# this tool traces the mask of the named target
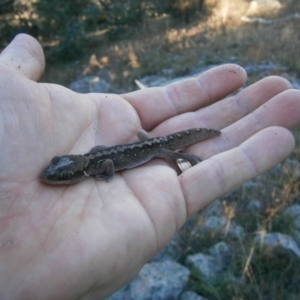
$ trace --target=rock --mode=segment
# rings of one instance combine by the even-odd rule
[[[269,249],[272,248],[278,248],[284,250],[286,250],[287,253],[291,253],[300,258],[300,250],[297,244],[294,239],[290,236],[284,234],[278,233],[268,233],[268,234],[256,236],[255,238],[255,242],[258,246],[262,246]]]
[[[294,234],[295,239],[299,245],[300,243],[300,230],[296,230]]]
[[[215,216],[210,216],[212,217],[207,218],[204,223],[202,229],[204,229],[212,231],[221,231],[226,225],[227,221],[225,217],[223,216],[219,217]]]
[[[300,230],[300,205],[298,204],[294,204],[289,206],[283,211],[283,214],[289,216],[293,219],[294,223],[296,229]]]
[[[185,267],[173,261],[168,260],[166,261],[149,263],[145,265],[134,279],[126,286],[105,300],[150,300],[154,299],[161,300],[167,299],[174,300],[178,299],[185,288],[189,279],[190,271]]]
[[[289,176],[291,176],[297,178],[299,178],[300,176],[300,162],[296,160],[288,159],[281,164],[282,167],[280,171]]]
[[[279,69],[281,69],[281,67],[271,62],[266,61],[259,64],[260,65],[251,64],[244,66],[244,68],[249,76],[252,75],[259,74],[267,72],[275,71]]]
[[[185,292],[181,295],[180,300],[205,300],[207,299],[203,297],[198,295],[198,294],[195,293],[190,291],[187,291]]]
[[[285,72],[284,72],[280,74],[280,76],[286,79],[291,83],[292,87],[292,88],[296,89],[300,89],[300,80],[297,76],[296,74],[292,74]],[[300,13],[299,16],[300,18]]]
[[[130,295],[133,300],[148,300],[155,299],[159,300],[168,299],[178,299],[180,294],[181,294],[187,283],[189,278],[190,272],[187,268],[173,261],[166,261],[162,262],[157,262],[146,264],[139,273],[133,280],[130,284]]]
[[[257,178],[255,178],[246,182],[242,185],[242,200],[245,201],[247,200],[248,202],[249,196],[253,191],[254,190],[261,190],[264,194],[265,192],[264,184]]]
[[[265,174],[269,174],[271,177],[275,177],[282,176],[282,174],[292,177],[298,178],[300,175],[300,164],[298,161],[290,159],[287,159],[281,163],[277,165],[273,168],[267,173]]]
[[[201,253],[197,253],[199,254],[189,255],[185,261],[185,265],[192,269],[197,270],[203,277],[206,282],[211,282],[215,277],[215,276],[221,272],[221,268],[220,267],[212,256],[203,254]]]
[[[106,93],[113,92],[113,90],[107,82],[99,77],[100,76],[85,76],[71,83],[69,87],[72,90],[79,93],[88,93],[92,92],[99,93]]]
[[[216,200],[206,208],[203,214],[206,219],[212,216],[217,216],[219,217],[224,215],[223,210],[223,205],[221,201],[220,200]]]
[[[219,242],[207,251],[211,254],[208,255],[201,253],[196,254],[188,256],[185,262],[187,266],[196,270],[203,275],[204,279],[208,282],[212,280],[228,267],[230,264],[231,259],[231,255],[230,248],[228,244],[224,242]]]
[[[199,232],[204,231],[218,232],[232,238],[236,238],[240,239],[244,234],[245,233],[244,228],[232,221],[228,224],[227,218],[223,217],[219,217],[213,216],[211,217],[210,217],[206,220],[205,221],[202,227],[197,230],[201,231]]]
[[[277,0],[252,0],[249,5],[249,7],[246,13],[246,15],[250,15],[263,14],[278,11],[282,6],[282,4]]]
[[[283,213],[293,217],[300,217],[300,204],[295,204],[291,205],[285,208],[284,212]]]
[[[231,260],[231,253],[230,246],[225,242],[223,241],[216,244],[208,250],[210,254],[221,267],[222,265],[222,269],[226,269],[224,268],[229,265]]]
[[[138,80],[142,83],[142,84],[148,87],[165,86],[171,83],[197,76],[201,73],[212,68],[216,66],[217,65],[206,65],[208,66],[197,67],[190,71],[189,74],[185,75],[186,76],[176,77],[174,79],[174,71],[171,70],[173,69],[162,70],[161,74],[157,75],[152,75],[146,76]]]
[[[174,234],[176,235],[172,238],[171,243],[170,241],[166,247],[165,247],[150,260],[150,262],[157,262],[167,260],[171,260],[175,261],[180,258],[181,254],[182,256],[182,251],[180,251],[181,247],[180,246],[183,242],[178,234]]]
[[[260,200],[256,199],[251,199],[247,205],[246,208],[248,211],[252,212],[252,213],[261,211],[262,207],[262,204]]]

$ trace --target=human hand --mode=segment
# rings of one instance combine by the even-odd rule
[[[100,299],[114,292],[132,278],[148,260],[151,256],[164,247],[189,216],[253,177],[267,170],[288,156],[294,145],[293,135],[287,130],[300,122],[300,91],[291,90],[288,81],[278,77],[265,78],[234,95],[221,100],[242,86],[246,78],[244,70],[236,65],[224,65],[205,72],[197,78],[175,83],[164,88],[152,88],[122,95],[90,94],[78,94],[58,85],[37,83],[44,69],[44,59],[41,47],[34,39],[26,35],[20,35],[0,54],[0,132],[1,136],[0,175],[0,299]],[[162,160],[156,159],[140,167],[116,173],[109,183],[90,178],[71,186],[49,186],[40,182],[40,173],[55,155],[87,153],[94,145],[112,145],[136,141],[136,132],[143,128],[152,136],[161,136],[194,127],[204,127],[222,130],[222,135],[189,147],[186,151],[201,156],[204,161],[178,176],[175,170]]]

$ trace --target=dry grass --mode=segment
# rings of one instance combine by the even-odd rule
[[[206,214],[200,213],[192,217],[193,225],[183,229],[180,233],[181,238],[185,241],[186,247],[182,247],[182,262],[187,255],[202,252],[206,253],[208,248],[221,241],[225,241],[231,247],[231,262],[227,269],[212,283],[206,284],[200,275],[192,272],[190,288],[209,299],[235,299],[240,300],[245,299],[299,299],[300,289],[298,284],[300,279],[299,273],[300,261],[283,250],[265,251],[254,243],[254,238],[257,234],[262,235],[272,232],[278,232],[293,236],[295,228],[291,218],[279,213],[291,203],[300,203],[299,192],[299,179],[290,167],[284,165],[275,171],[265,174],[254,180],[258,187],[250,187],[245,186],[233,192],[221,200],[223,209],[222,215],[226,217],[228,225],[235,222],[244,228],[245,232],[243,237],[238,238],[227,235],[227,231],[206,233],[201,230]],[[261,210],[254,212],[246,208],[251,199],[259,199],[262,205]]]
[[[258,64],[262,61],[267,60],[285,66],[291,71],[300,74],[300,62],[299,49],[300,45],[299,30],[300,20],[282,21],[272,24],[249,24],[241,21],[241,16],[247,12],[248,2],[241,0],[232,1],[223,0],[214,8],[209,16],[197,15],[190,24],[186,25],[170,19],[170,17],[164,16],[154,20],[145,20],[144,24],[138,28],[132,28],[126,31],[126,38],[112,42],[102,33],[94,34],[83,47],[86,54],[80,61],[64,64],[60,62],[48,64],[43,80],[67,85],[76,78],[105,69],[108,73],[110,83],[124,91],[135,89],[133,80],[149,74],[156,74],[165,68],[171,68],[175,70],[175,74],[186,74],[193,66],[224,63],[233,61],[242,65],[253,64]],[[294,13],[296,5],[293,5],[288,13],[285,8],[284,14]],[[278,17],[282,11],[278,11],[267,17]],[[216,1],[210,0],[211,4]],[[258,79],[254,77],[251,81]]]

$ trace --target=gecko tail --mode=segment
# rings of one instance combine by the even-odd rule
[[[167,136],[168,140],[168,149],[173,150],[183,149],[191,145],[206,139],[221,135],[221,131],[213,129],[201,128],[193,128],[195,129],[190,129],[172,134]]]

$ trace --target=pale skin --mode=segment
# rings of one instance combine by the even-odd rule
[[[279,77],[268,77],[250,86],[233,96],[226,97],[242,86],[247,78],[242,67],[227,64],[203,73],[196,78],[172,84],[164,88],[152,88],[122,95],[94,94],[78,94],[58,85],[37,83],[45,67],[42,49],[36,40],[26,35],[18,35],[0,55],[0,133],[1,137],[0,158],[0,299],[101,299],[111,294],[128,282],[154,254],[167,244],[188,217],[253,177],[266,171],[287,157],[294,147],[294,138],[288,129],[298,124],[300,120],[300,92],[292,89],[287,81]],[[223,135],[189,147],[186,151],[201,157],[204,161],[179,175],[165,160],[156,159],[135,169],[118,172],[109,183],[90,178],[71,186],[49,186],[40,182],[40,173],[55,155],[87,153],[94,145],[112,145],[137,141],[136,132],[143,128],[152,136],[161,136],[189,128],[206,127],[221,130]]]

